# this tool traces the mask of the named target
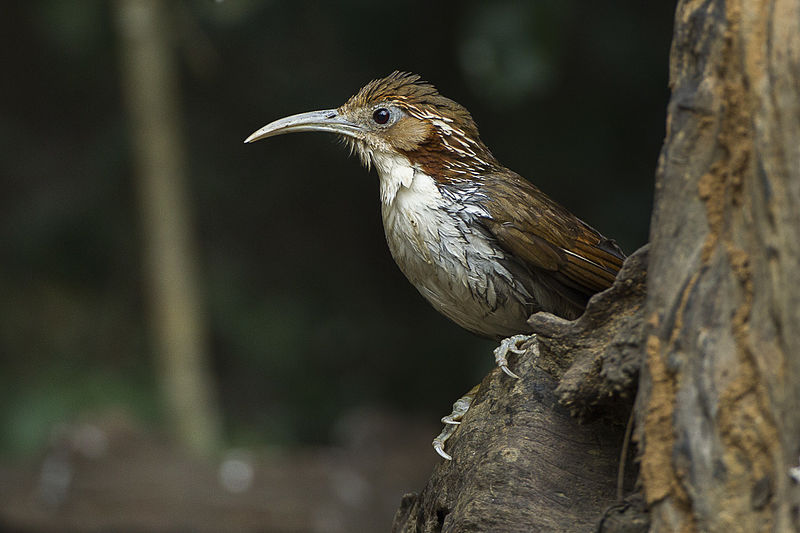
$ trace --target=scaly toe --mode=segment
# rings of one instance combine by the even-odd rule
[[[452,456],[444,451],[444,446],[445,442],[449,439],[456,430],[457,426],[453,425],[447,425],[437,437],[433,440],[432,445],[435,451],[442,457],[447,460],[452,460]]]
[[[452,412],[441,419],[445,426],[440,434],[433,440],[432,445],[438,454],[445,459],[452,460],[452,457],[443,450],[446,442],[455,432],[463,417],[469,409],[472,402],[479,389],[480,385],[476,385],[463,396],[454,402]]]
[[[517,375],[508,368],[507,353],[511,352],[519,355],[524,354],[526,350],[518,347],[520,344],[528,340],[534,336],[522,335],[515,335],[513,336],[502,340],[499,347],[494,350],[495,361],[498,367],[500,367],[504,373],[514,378],[519,379],[519,376]]]
[[[445,416],[441,418],[441,422],[442,422],[449,425],[460,425],[461,421],[456,419],[452,413],[449,415]]]

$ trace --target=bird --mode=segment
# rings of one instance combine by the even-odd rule
[[[612,285],[626,257],[619,246],[543,193],[537,186],[501,164],[481,139],[476,124],[467,108],[444,96],[418,74],[396,71],[383,78],[372,80],[338,108],[296,114],[269,123],[245,138],[245,144],[287,133],[312,131],[333,133],[345,141],[367,169],[375,168],[379,178],[379,192],[384,233],[391,255],[406,278],[435,309],[461,327],[477,335],[501,341],[494,354],[497,365],[510,376],[517,377],[508,367],[507,352],[520,353],[519,344],[532,332],[527,318],[542,310],[572,321],[582,314],[590,297]],[[457,424],[468,406],[468,402],[443,419],[447,424]],[[434,446],[445,459],[444,442],[434,441]]]

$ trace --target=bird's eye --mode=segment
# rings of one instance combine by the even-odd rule
[[[373,112],[372,117],[373,121],[378,124],[383,125],[389,121],[390,117],[390,111],[385,108],[378,108]]]

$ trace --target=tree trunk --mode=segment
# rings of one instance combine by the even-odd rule
[[[198,261],[193,246],[186,188],[185,158],[179,120],[173,49],[170,39],[169,4],[155,0],[117,0],[116,15],[120,35],[125,91],[131,118],[143,230],[145,274],[158,370],[170,432],[189,450],[204,455],[209,454],[219,446],[220,414],[210,372],[206,342],[207,333],[195,269]]]
[[[478,398],[447,446],[455,460],[439,464],[421,494],[406,495],[395,519],[394,531],[743,531],[798,531],[800,491],[789,470],[800,461],[800,209],[800,0],[683,0],[677,6],[670,64],[671,99],[667,118],[667,134],[658,166],[650,248],[630,257],[613,288],[593,298],[584,316],[572,323],[541,314],[530,318],[539,336],[540,357],[530,351],[513,364],[523,377],[518,384],[493,371],[483,382]],[[616,461],[622,444],[627,392],[631,392],[642,368],[634,414],[639,471],[637,493],[602,511],[615,501]],[[564,417],[553,397],[577,415],[594,420],[582,425]]]
[[[797,528],[798,489],[787,473],[800,454],[800,119],[800,0],[710,0],[679,2],[670,63],[671,98],[667,122],[667,135],[659,163],[652,229],[644,370],[637,406],[637,429],[641,455],[641,477],[654,531],[789,531]]]

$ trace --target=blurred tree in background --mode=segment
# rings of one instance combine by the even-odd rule
[[[498,158],[631,252],[647,239],[654,170],[663,135],[672,3],[548,1],[528,2],[264,2],[228,0],[168,3],[179,84],[178,107],[186,143],[188,203],[198,245],[200,292],[210,328],[213,371],[227,442],[289,444],[328,442],[334,421],[349,409],[370,404],[438,417],[491,367],[491,343],[471,336],[430,309],[393,264],[382,235],[376,180],[328,136],[290,136],[252,147],[241,144],[246,135],[271,120],[297,112],[338,106],[367,81],[398,69],[418,72],[473,113],[483,138]],[[142,225],[137,210],[133,140],[123,96],[120,41],[114,27],[113,4],[101,1],[63,2],[52,0],[5,3],[0,23],[4,80],[0,87],[0,255],[0,451],[11,454],[33,452],[43,445],[53,424],[117,406],[156,426],[163,421],[152,338],[147,330]]]
[[[181,124],[175,62],[174,21],[169,15],[170,6],[158,0],[116,0],[116,15],[119,31],[124,91],[127,98],[135,158],[136,178],[141,216],[145,286],[148,290],[150,323],[166,420],[172,436],[193,453],[209,456],[220,447],[220,423],[214,381],[209,369],[208,334],[196,271],[199,259],[195,249],[187,198],[185,144]]]

